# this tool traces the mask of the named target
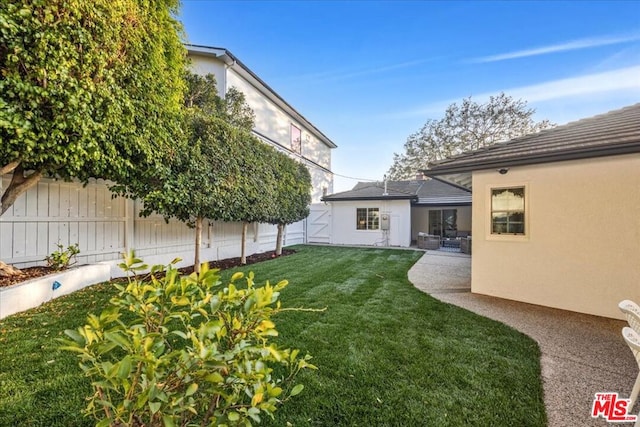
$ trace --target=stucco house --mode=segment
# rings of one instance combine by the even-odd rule
[[[461,233],[469,234],[471,229],[471,194],[469,190],[433,179],[420,179],[405,181],[370,182],[360,182],[351,190],[325,196],[321,199],[326,203],[327,222],[330,218],[331,241],[326,243],[409,247],[417,238],[419,233],[435,234],[447,238],[453,238]]]
[[[472,228],[474,252],[472,259],[472,292],[573,311],[615,318],[623,318],[616,305],[623,299],[640,300],[640,103],[631,106],[519,138],[445,160],[424,171],[427,175],[461,182],[460,178],[470,177],[472,189]]]
[[[111,196],[107,182],[92,179],[88,185],[45,178],[17,200],[13,207],[0,217],[0,259],[20,268],[43,264],[43,259],[57,248],[58,243],[66,246],[78,243],[80,250],[78,257],[79,265],[105,262],[111,265],[113,275],[123,274],[117,266],[122,253],[132,249],[149,264],[167,263],[178,256],[184,260],[181,266],[193,261],[194,231],[175,219],[167,223],[158,214],[140,219],[141,202]],[[213,73],[216,77],[219,94],[224,95],[232,86],[242,91],[255,114],[255,125],[253,131],[260,139],[304,163],[309,168],[313,181],[313,202],[319,202],[324,192],[332,192],[331,152],[337,146],[331,140],[228,50],[221,48],[186,45],[193,70],[201,74]],[[200,256],[204,260],[217,260],[240,255],[241,223],[205,222]],[[247,254],[275,250],[276,227],[266,224],[252,224],[247,239]],[[304,243],[306,239],[305,222],[301,221],[286,228],[285,245]],[[10,177],[4,176],[6,186]]]

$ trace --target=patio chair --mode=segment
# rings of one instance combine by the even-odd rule
[[[622,334],[627,344],[630,348],[634,355],[640,369],[640,334],[636,333],[634,330],[629,327],[623,327]],[[630,396],[630,403],[628,407],[628,412],[631,412],[634,406],[637,401],[640,390],[640,371],[636,380]],[[636,425],[636,426],[640,425],[640,417]]]
[[[640,334],[640,306],[634,302],[630,300],[623,300],[618,304],[619,309],[626,315],[627,321],[629,325],[636,333]]]
[[[441,243],[440,236],[435,235],[431,235],[424,233],[420,232],[418,235],[418,247],[421,249],[436,250],[440,248]]]

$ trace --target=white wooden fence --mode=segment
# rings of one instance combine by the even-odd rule
[[[44,258],[57,249],[57,243],[66,246],[78,243],[80,251],[78,258],[79,264],[89,264],[108,261],[115,267],[123,252],[133,248],[148,263],[167,263],[177,256],[184,259],[183,265],[192,263],[195,240],[194,230],[174,219],[166,223],[161,216],[155,215],[145,218],[139,218],[140,202],[113,196],[105,182],[101,180],[93,181],[84,187],[81,183],[44,179],[33,188],[18,198],[13,206],[0,217],[0,260],[21,267],[44,265]],[[240,255],[241,239],[241,223],[205,222],[202,246],[202,260],[217,260]],[[254,224],[249,227],[247,246],[247,254],[269,251],[275,249],[276,227],[265,224]],[[286,227],[285,246],[305,242],[304,221]],[[118,268],[112,268],[113,275],[118,275]],[[9,182],[6,178],[2,184],[5,189]]]

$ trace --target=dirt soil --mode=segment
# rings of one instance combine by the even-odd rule
[[[9,286],[33,279],[48,275],[57,272],[51,268],[43,265],[38,267],[32,267],[21,269],[24,274],[19,276],[0,277],[0,288]],[[210,268],[217,268],[223,270],[236,267],[241,265],[239,257],[213,261],[209,261]],[[253,264],[264,261],[270,260],[276,258],[274,252],[266,252],[247,256],[245,265]],[[178,269],[183,274],[190,274],[193,270],[193,266]],[[295,250],[283,249],[281,256],[287,256],[295,253]]]

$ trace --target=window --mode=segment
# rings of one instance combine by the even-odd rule
[[[525,186],[507,188],[491,189],[491,234],[525,235]]]
[[[301,130],[297,127],[295,125],[291,124],[291,149],[296,153],[301,154]]]
[[[357,208],[356,217],[356,230],[379,230],[379,208]]]

